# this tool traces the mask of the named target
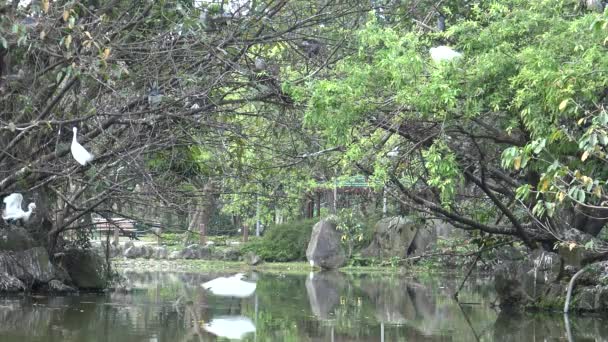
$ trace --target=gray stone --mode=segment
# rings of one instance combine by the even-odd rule
[[[249,252],[245,254],[244,258],[245,262],[249,265],[254,266],[261,264],[263,262],[262,258],[253,252]]]
[[[51,280],[48,284],[49,291],[55,293],[68,293],[77,292],[75,291],[77,290],[70,286],[64,285],[61,281],[57,280]]]
[[[220,260],[229,261],[239,261],[242,255],[239,249],[227,249],[221,252]]]
[[[142,255],[140,256],[143,258],[150,259],[154,257],[154,253],[155,251],[153,246],[149,246],[143,245],[145,246],[141,246],[142,251]]]
[[[85,250],[72,249],[65,252],[65,255],[60,259],[60,264],[68,273],[73,283],[77,288],[84,289],[97,290],[105,288],[106,284],[106,279],[105,277],[107,273],[104,259],[94,252]]]
[[[198,258],[201,259],[210,259],[213,254],[213,249],[211,248],[213,247],[196,245],[198,250]]]
[[[562,269],[562,260],[558,254],[541,250],[536,250],[531,253],[529,257],[521,260],[505,261],[496,268],[494,276],[495,288],[502,307],[507,307],[525,305],[536,301],[546,294],[550,287],[558,278]]]
[[[171,260],[180,259],[182,258],[182,254],[181,251],[173,251],[168,255],[168,259]]]
[[[47,282],[55,278],[55,271],[53,266],[50,262],[47,251],[42,247],[35,247],[24,251],[14,252],[5,252],[0,255],[0,273],[6,273],[19,279],[25,283],[31,286]]]
[[[200,258],[198,249],[198,245],[190,245],[183,249],[181,253],[181,258],[184,259],[198,259]]]
[[[437,235],[434,229],[427,227],[418,227],[416,234],[409,247],[407,250],[407,256],[413,256],[422,255],[425,251],[426,248],[432,244],[436,243],[437,239]]]
[[[155,247],[153,251],[153,258],[156,259],[167,259],[168,253],[167,249],[164,247]]]
[[[315,265],[325,269],[335,269],[343,266],[346,261],[345,253],[341,245],[341,238],[339,233],[336,229],[336,224],[330,220],[324,219],[317,223],[313,228],[313,229],[306,253],[307,260],[314,262]]]
[[[420,225],[408,218],[402,217],[390,217],[382,219],[375,224],[374,228],[373,239],[369,246],[363,250],[361,254],[366,257],[401,257],[403,258],[408,256],[408,251],[417,234]]]
[[[123,249],[126,250],[131,247],[135,246],[134,242],[130,240],[130,241],[125,242],[123,246]]]
[[[4,272],[5,273],[0,273],[0,292],[17,292],[25,290],[25,286],[22,281],[15,277]]]
[[[135,258],[139,258],[143,256],[144,255],[144,251],[142,247],[136,246],[132,246],[124,251],[124,254],[123,254],[125,258],[131,258],[129,259]]]

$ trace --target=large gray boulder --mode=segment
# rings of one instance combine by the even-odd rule
[[[336,229],[336,224],[331,220],[324,219],[317,223],[313,228],[311,236],[306,253],[307,260],[324,269],[335,269],[344,266],[346,259],[345,253],[341,245],[341,237],[339,233]]]
[[[562,260],[558,254],[538,249],[532,252],[527,258],[517,259],[518,253],[509,253],[514,256],[514,260],[506,260],[496,268],[494,276],[495,287],[500,303],[501,307],[516,307],[532,303],[540,299],[550,290],[559,276],[563,267]]]
[[[25,286],[22,281],[15,277],[9,274],[4,272],[5,273],[0,273],[0,292],[19,292],[25,290]]]
[[[249,252],[244,255],[244,260],[247,264],[251,266],[255,266],[261,264],[263,261],[261,257],[253,252]]]
[[[153,250],[152,258],[159,260],[160,259],[167,259],[168,255],[168,250],[164,247],[160,246],[162,247],[155,247]]]
[[[374,227],[373,239],[369,246],[362,251],[362,255],[366,257],[401,257],[403,258],[408,256],[408,251],[418,232],[418,230],[421,225],[406,217],[387,217],[378,221]]]
[[[437,241],[437,233],[433,228],[429,227],[418,227],[416,234],[409,247],[407,250],[407,256],[415,256],[424,254],[427,247],[433,244]]]
[[[47,283],[56,277],[55,270],[49,259],[47,251],[42,247],[35,247],[24,251],[14,252],[4,252],[0,254],[0,274],[5,273],[17,278],[29,286],[35,286]]]
[[[105,288],[107,283],[106,278],[107,271],[104,259],[99,254],[86,250],[71,249],[71,250],[66,251],[59,261],[61,267],[67,271],[73,283],[76,287],[81,289],[98,290]]]
[[[182,258],[182,254],[181,251],[173,251],[168,255],[168,259],[171,260],[181,259]]]
[[[142,247],[138,246],[132,246],[124,250],[124,257],[130,259],[143,257],[145,251]]]

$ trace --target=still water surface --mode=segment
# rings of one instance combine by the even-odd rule
[[[567,320],[560,314],[549,315],[501,313],[491,307],[495,297],[488,280],[471,280],[460,294],[460,305],[451,298],[451,294],[460,282],[454,277],[416,279],[395,275],[347,275],[339,273],[318,273],[300,276],[252,273],[248,276],[257,282],[256,294],[244,299],[215,297],[204,291],[200,284],[221,274],[194,274],[159,272],[137,273],[125,273],[127,285],[135,289],[129,293],[87,294],[62,297],[24,296],[0,298],[0,342],[60,342],[83,341],[132,342],[223,341],[240,337],[245,341],[580,341],[608,341],[608,320],[601,317],[571,317]]]

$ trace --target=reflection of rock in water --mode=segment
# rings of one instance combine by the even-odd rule
[[[494,324],[494,341],[567,341],[567,329],[564,316],[560,314],[524,313],[507,310],[503,310],[499,315]],[[605,320],[594,317],[576,316],[574,315],[569,317],[570,332],[573,341],[589,340],[590,341],[598,341],[598,336],[608,336],[608,326]]]
[[[322,319],[330,319],[330,313],[340,300],[340,293],[346,283],[345,277],[342,273],[333,271],[315,273],[314,276],[307,278],[305,285],[307,292],[311,309],[314,315]]]
[[[436,306],[433,298],[429,292],[424,286],[408,281],[401,279],[391,279],[381,280],[367,278],[361,284],[361,288],[369,297],[371,301],[376,304],[376,318],[381,322],[402,324],[408,321],[422,320],[431,319],[435,317]]]

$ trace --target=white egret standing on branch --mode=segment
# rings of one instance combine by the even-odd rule
[[[75,160],[80,164],[84,166],[88,162],[93,160],[94,156],[85,149],[77,140],[77,128],[73,126],[73,137],[71,147],[71,152]]]
[[[28,205],[28,211],[23,211],[21,205],[23,200],[23,196],[19,193],[13,193],[8,196],[4,198],[5,209],[2,215],[3,220],[9,222],[22,220],[23,223],[28,220],[36,206],[33,202]]]

